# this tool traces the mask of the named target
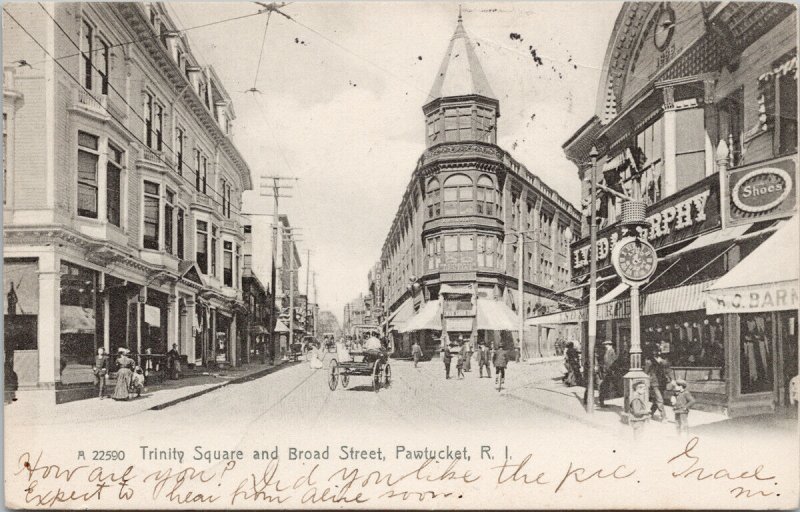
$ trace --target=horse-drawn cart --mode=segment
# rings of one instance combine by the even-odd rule
[[[391,367],[388,361],[388,353],[384,350],[368,350],[364,351],[351,351],[347,353],[350,357],[341,357],[342,360],[332,359],[329,365],[328,383],[331,391],[335,390],[340,381],[343,388],[348,388],[350,376],[366,376],[371,378],[373,392],[377,392],[382,387],[388,388],[391,383]]]

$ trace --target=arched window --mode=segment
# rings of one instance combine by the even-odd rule
[[[426,197],[428,212],[428,217],[431,218],[437,217],[441,215],[440,189],[440,185],[438,180],[434,178],[429,181],[426,189],[427,193]]]
[[[473,182],[468,176],[459,174],[449,177],[444,183],[444,215],[459,215],[470,214],[474,212],[473,199]]]
[[[494,185],[490,177],[483,174],[478,180],[476,193],[477,205],[477,214],[494,215]]]

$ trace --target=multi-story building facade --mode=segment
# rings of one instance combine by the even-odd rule
[[[358,331],[357,326],[372,326],[379,327],[378,316],[373,306],[373,296],[360,294],[357,298],[346,304],[343,310],[343,319],[342,328],[345,334],[350,335],[357,335]]]
[[[797,20],[795,7],[789,4],[732,2],[650,3],[623,3],[608,45],[595,114],[564,146],[565,153],[578,167],[578,174],[584,182],[584,205],[591,205],[588,180],[595,171],[598,182],[646,204],[648,228],[633,231],[617,223],[621,199],[602,193],[598,215],[602,218],[596,251],[598,275],[598,339],[612,340],[623,355],[630,344],[630,301],[628,289],[616,277],[609,260],[613,245],[625,235],[644,237],[657,249],[659,260],[655,274],[641,290],[641,333],[645,357],[658,351],[671,362],[675,376],[687,379],[692,392],[704,406],[722,409],[732,415],[751,414],[788,407],[789,380],[797,374],[798,243],[796,217],[797,189]],[[589,237],[571,245],[573,284],[585,287],[589,268]],[[585,335],[588,310],[584,307],[534,319],[531,323],[581,325]],[[597,167],[591,168],[591,147],[597,148]],[[586,220],[582,234],[589,234]]]
[[[187,41],[160,3],[9,4],[3,39],[6,147],[4,214],[4,272],[7,294],[13,290],[18,302],[6,315],[6,344],[22,387],[68,390],[92,383],[92,358],[98,346],[114,351],[123,346],[137,353],[163,354],[175,343],[191,364],[234,364],[239,359],[237,317],[241,304],[241,249],[244,239],[239,217],[241,191],[251,188],[250,170],[233,143],[231,129],[235,115],[231,101],[213,69],[199,66]]]
[[[296,235],[287,215],[281,214],[278,218],[277,238],[278,238],[276,257],[275,280],[276,291],[275,295],[276,307],[279,314],[275,330],[278,354],[282,357],[288,350],[290,341],[302,337],[303,325],[302,310],[299,309],[299,270],[302,264],[296,241]],[[290,337],[290,327],[293,332]]]
[[[244,231],[245,239],[243,247],[242,284],[243,301],[247,310],[244,343],[239,352],[244,362],[274,362],[275,348],[273,344],[274,314],[274,303],[271,286],[271,258],[268,231],[263,229],[265,223],[259,221],[259,217],[244,214]]]
[[[428,102],[424,105],[426,149],[418,160],[382,249],[380,278],[372,280],[386,311],[386,331],[395,338],[395,348],[406,352],[410,345],[409,336],[398,336],[402,331],[422,332],[425,344],[435,346],[440,332],[446,332],[451,340],[468,339],[498,344],[502,331],[510,348],[513,342],[509,335],[516,315],[530,315],[539,308],[556,307],[563,302],[571,303],[571,298],[557,292],[569,285],[569,233],[579,232],[579,211],[497,144],[497,122],[501,105],[491,88],[460,18],[431,90]],[[550,351],[532,332],[526,337],[535,347],[521,347],[524,355]],[[522,251],[513,232],[522,232],[525,239]],[[522,286],[525,294],[521,304],[514,292]],[[421,314],[431,321],[417,322]]]

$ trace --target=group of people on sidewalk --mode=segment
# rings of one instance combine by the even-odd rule
[[[92,368],[99,399],[104,399],[109,376],[113,370],[116,374],[116,383],[110,398],[119,401],[125,401],[134,396],[139,397],[145,390],[147,379],[155,372],[160,370],[159,365],[149,348],[142,357],[144,368],[136,363],[129,349],[120,346],[113,362],[103,347],[98,347]],[[180,355],[178,351],[177,344],[173,344],[172,348],[166,355],[166,369],[170,379],[178,379],[180,375]]]
[[[464,379],[466,372],[471,372],[472,360],[474,358],[479,370],[479,378],[484,378],[484,369],[486,378],[492,377],[491,365],[495,366],[495,382],[505,379],[505,373],[510,357],[509,353],[502,344],[494,350],[484,343],[478,343],[477,350],[473,350],[473,344],[468,340],[463,340],[460,344],[453,341],[448,341],[445,335],[441,351],[441,355],[444,366],[446,379],[450,379],[452,360],[456,358],[457,379]],[[418,341],[415,341],[411,348],[415,368],[424,355]]]
[[[644,372],[648,377],[648,385],[641,381],[634,384],[634,391],[630,400],[630,421],[636,435],[644,424],[651,419],[663,422],[667,420],[665,409],[665,397],[668,397],[673,409],[678,430],[681,434],[688,432],[688,410],[696,403],[688,389],[687,382],[674,376],[669,362],[663,353],[655,346],[647,344],[644,348]],[[606,400],[623,395],[623,378],[629,369],[629,355],[626,350],[622,355],[618,355],[611,340],[604,340],[597,348],[594,355],[595,369],[593,377],[600,407],[604,407]],[[580,351],[575,347],[575,342],[571,341],[566,343],[564,358],[565,373],[562,380],[567,386],[586,386],[588,370],[582,363]],[[587,403],[588,386],[584,391],[583,402]],[[649,400],[645,400],[649,392]]]

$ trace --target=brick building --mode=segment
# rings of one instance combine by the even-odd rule
[[[492,90],[460,18],[423,110],[426,148],[417,163],[381,251],[380,270],[372,270],[371,291],[385,311],[384,326],[399,352],[408,352],[412,337],[419,336],[424,346],[437,347],[443,331],[452,339],[500,343],[501,337],[510,348],[515,344],[518,315],[530,316],[537,311],[572,303],[572,298],[558,292],[569,285],[569,233],[579,233],[579,212],[532,172],[497,145],[496,121],[500,114],[500,102]],[[530,329],[521,353],[531,357],[550,353],[556,336],[548,336],[545,328]],[[524,232],[524,250],[520,250],[517,236],[511,232]],[[525,289],[522,304],[514,290]],[[519,280],[520,265],[523,271],[523,284]]]

